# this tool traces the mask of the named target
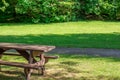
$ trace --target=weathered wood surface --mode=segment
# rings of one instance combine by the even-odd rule
[[[42,54],[39,56],[41,60],[35,63],[31,62],[32,63],[27,63],[13,62],[0,60],[0,65],[7,65],[12,66],[25,68],[38,69],[40,67],[44,66],[45,64],[45,59],[43,54]]]
[[[12,62],[0,60],[0,65],[4,65],[19,67],[24,68],[24,72],[26,77],[26,80],[30,80],[30,76],[32,72],[32,69],[38,69],[38,72],[41,68],[41,74],[44,75],[45,69],[45,65],[48,61],[50,59],[56,59],[59,57],[55,56],[46,56],[42,53],[45,52],[47,52],[55,48],[55,46],[51,46],[39,45],[29,45],[23,44],[7,43],[0,43],[0,57],[1,59],[3,55],[7,55],[20,56],[24,57],[28,62],[28,63]],[[19,54],[5,54],[4,52],[10,49],[13,49],[17,51]],[[38,62],[35,58],[35,57],[39,57],[40,60]],[[1,70],[1,66],[0,67]]]
[[[55,48],[55,46],[51,46],[41,45],[31,45],[23,44],[9,43],[0,43],[0,48],[11,49],[24,50],[32,50],[44,52],[47,52]]]
[[[18,54],[9,53],[6,53],[2,55],[14,56],[22,56]],[[56,59],[60,57],[56,56],[46,56],[46,55],[43,57],[51,59]],[[40,56],[35,56],[38,57]]]
[[[6,65],[18,67],[25,68],[38,69],[40,66],[34,64],[30,64],[17,62],[12,62],[0,60],[0,65]],[[41,64],[41,66],[42,66],[42,65]]]

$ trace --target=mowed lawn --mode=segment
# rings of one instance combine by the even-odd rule
[[[70,22],[62,23],[42,24],[17,24],[6,23],[0,24],[0,42],[1,42],[24,43],[29,44],[54,45],[58,47],[73,47],[92,48],[111,48],[120,49],[120,22],[112,22],[92,21],[84,21],[82,22]],[[38,71],[35,70],[31,77],[31,80],[120,80],[120,58],[101,57],[97,57],[76,55],[58,54],[51,54],[60,56],[60,58],[55,60],[50,60],[46,66],[46,74],[43,76],[38,76]],[[6,66],[2,66],[2,72],[0,72],[0,80],[25,80],[25,78],[23,73],[23,69],[19,68]],[[21,57],[2,56],[4,57],[2,59],[9,61],[22,62],[26,62],[24,61],[26,60]]]
[[[60,58],[56,60],[50,60],[46,66],[46,74],[43,76],[38,76],[38,71],[34,70],[34,71],[31,77],[31,80],[120,80],[120,59],[118,58],[99,57],[84,56],[76,55],[60,55],[59,53]],[[0,80],[25,80],[24,74],[23,73],[23,69],[19,68],[6,66],[2,66],[2,72],[0,72]],[[10,59],[10,56],[4,56],[3,59],[11,61],[26,61],[21,57],[11,57]],[[56,55],[58,55],[57,53]]]
[[[74,47],[91,48],[120,48],[120,22],[112,22],[94,21],[83,21],[79,22],[70,22],[60,23],[42,24],[26,24],[14,23],[16,24],[10,23],[0,23],[0,42],[5,42],[20,43],[35,44],[50,45],[54,45],[60,47]]]

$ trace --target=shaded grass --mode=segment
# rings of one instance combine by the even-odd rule
[[[60,58],[56,60],[50,60],[46,66],[46,72],[45,76],[39,76],[37,75],[37,71],[35,71],[31,77],[31,80],[120,80],[120,59],[118,58],[102,57],[83,56],[79,55],[71,55],[55,54],[60,56]],[[3,72],[0,72],[0,80],[19,80],[20,77],[20,80],[25,80],[24,75],[21,68],[8,67],[2,66],[2,68]],[[13,61],[25,61],[21,58],[13,57],[10,58],[12,59],[8,59],[8,56],[6,56],[2,59]],[[17,58],[16,60],[14,59]],[[8,71],[10,72],[7,72]]]
[[[18,43],[33,44],[49,45],[53,45],[61,47],[78,47],[87,48],[85,47],[90,48],[120,48],[120,35],[118,34],[114,34],[114,33],[112,34],[70,34],[58,35],[54,34],[42,35],[27,35],[17,36],[13,35],[7,36],[0,36],[0,42],[7,42]]]
[[[71,22],[61,23],[43,24],[0,24],[0,42],[7,42],[20,43],[35,44],[52,45],[53,45],[61,47],[76,47],[95,48],[120,48],[120,22],[111,22],[93,21],[85,21],[81,22]]]

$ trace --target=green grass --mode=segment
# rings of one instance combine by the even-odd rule
[[[38,77],[36,69],[31,76],[31,80],[120,80],[120,59],[118,58],[101,57],[82,56],[78,55],[64,55],[56,54],[60,56],[60,58],[56,60],[50,60],[46,66],[46,72],[45,76],[39,76]],[[23,69],[19,68],[4,66],[2,66],[2,71],[4,72],[0,72],[0,80],[25,80],[24,74],[23,73]],[[25,61],[20,57],[12,57],[4,56],[3,59],[11,61]]]
[[[13,24],[1,23],[0,26],[0,42],[7,42],[20,43],[35,44],[52,45],[58,46],[61,47],[74,47],[91,48],[120,48],[120,22],[111,22],[93,21],[83,21],[79,22],[71,22],[61,23],[43,24]]]
[[[81,22],[70,22],[62,23],[42,24],[11,24],[3,23],[5,24],[0,24],[0,42],[8,42],[17,43],[36,44],[51,45],[55,45],[61,47],[73,47],[100,48],[119,48],[120,50],[120,22],[111,22],[93,21],[85,21]],[[46,66],[46,72],[45,76],[38,76],[36,71],[32,74],[31,79],[32,80],[120,80],[120,60],[119,58],[99,57],[83,56],[77,55],[68,55],[66,54],[64,55],[56,54],[60,56],[60,58],[56,60],[50,60],[48,64]],[[25,80],[24,74],[23,73],[23,69],[19,68],[6,66],[2,66],[2,72],[0,72],[0,80]],[[17,61],[21,62],[26,61],[20,57],[13,57],[5,56],[1,59],[12,61]]]

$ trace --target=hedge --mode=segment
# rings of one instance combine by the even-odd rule
[[[99,20],[120,20],[120,0],[12,0],[14,1],[8,0],[2,0],[0,3],[0,22],[31,22],[36,23],[43,22],[47,23],[54,22],[59,22],[74,21],[84,19],[88,20],[89,19],[94,20],[92,19]]]

